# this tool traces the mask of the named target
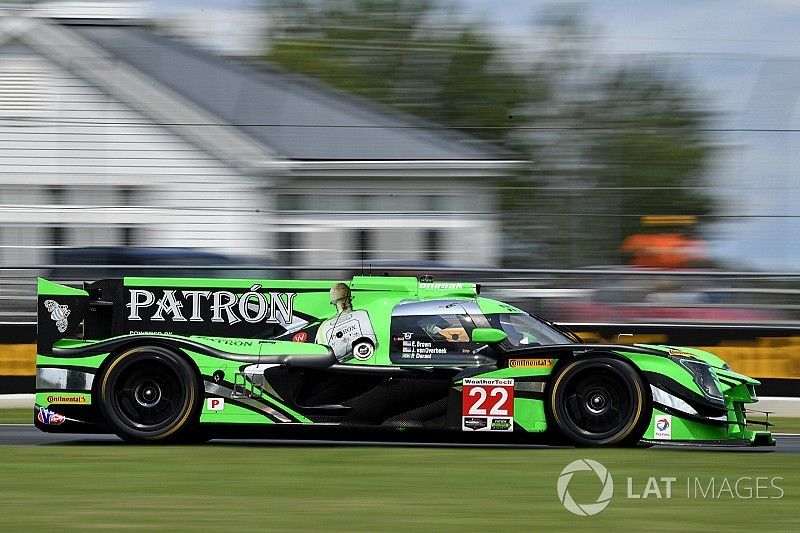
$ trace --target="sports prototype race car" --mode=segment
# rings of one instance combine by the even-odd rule
[[[131,442],[171,442],[205,438],[232,430],[254,436],[279,425],[310,425],[397,430],[418,428],[486,435],[551,435],[575,445],[616,446],[670,443],[749,446],[775,444],[770,432],[749,429],[745,405],[756,402],[756,380],[732,371],[724,361],[705,351],[668,346],[586,344],[566,329],[501,302],[479,296],[480,286],[468,283],[424,282],[412,277],[353,277],[350,282],[157,278],[132,277],[101,280],[78,289],[38,279],[38,340],[35,425],[46,432],[112,432]]]

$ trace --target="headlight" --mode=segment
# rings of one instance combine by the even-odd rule
[[[685,368],[693,375],[694,381],[707,397],[715,399],[722,400],[723,396],[720,390],[717,379],[713,374],[709,365],[701,361],[686,359],[679,359],[680,364]]]

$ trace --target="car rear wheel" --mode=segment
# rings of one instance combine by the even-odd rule
[[[629,363],[609,357],[590,358],[571,361],[556,375],[549,393],[550,415],[559,430],[571,444],[585,446],[633,446],[640,440],[650,419],[652,408],[644,381]]]
[[[199,380],[194,370],[188,362],[170,350],[155,346],[142,346],[127,350],[114,357],[103,375],[100,386],[101,410],[110,428],[123,439],[133,442],[169,442],[189,434],[188,431],[195,422],[200,405]]]

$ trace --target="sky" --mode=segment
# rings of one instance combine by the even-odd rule
[[[714,135],[719,155],[710,171],[709,182],[723,202],[725,218],[708,229],[711,253],[732,266],[780,271],[798,271],[800,264],[800,223],[800,100],[800,0],[672,0],[668,2],[643,0],[598,0],[590,2],[560,2],[509,0],[494,2],[483,0],[464,0],[463,4],[476,17],[491,21],[498,34],[521,49],[536,50],[538,45],[533,23],[550,6],[562,4],[576,5],[591,28],[591,47],[614,61],[633,61],[657,57],[687,76],[697,88],[707,107],[715,112],[718,129],[729,130]]]
[[[544,0],[442,0],[474,19],[487,22],[492,32],[519,55],[535,54],[543,42],[534,23],[550,6],[576,6],[591,29],[587,38],[592,48],[615,62],[658,58],[688,77],[697,88],[704,105],[715,113],[718,129],[727,130],[716,134],[713,140],[720,148],[708,180],[724,203],[726,218],[708,230],[712,253],[734,267],[800,271],[800,239],[790,238],[800,232],[800,105],[800,0],[598,0],[581,2]],[[269,1],[233,0],[164,0],[147,4],[156,17],[190,10],[213,21],[215,37],[224,48],[236,42],[237,32],[230,30]]]

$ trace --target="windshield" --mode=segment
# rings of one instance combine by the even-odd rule
[[[516,347],[562,344],[571,344],[576,341],[554,327],[540,320],[523,313],[502,313],[486,315],[491,327],[503,330],[508,336],[507,342]]]

